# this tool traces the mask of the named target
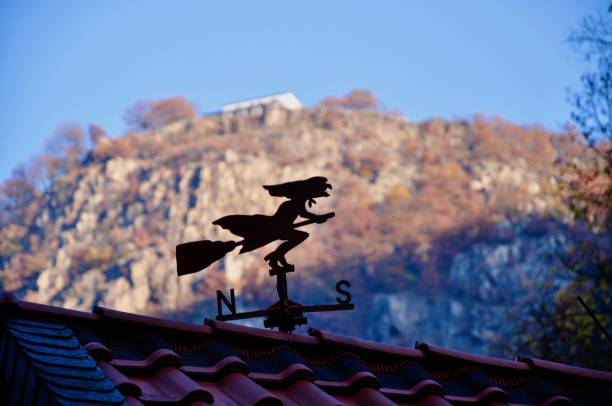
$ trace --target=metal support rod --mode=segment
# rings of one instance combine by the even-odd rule
[[[349,303],[347,304],[338,304],[320,305],[302,306],[302,312],[306,313],[307,312],[317,312],[332,311],[349,310],[353,310],[355,307],[353,303]]]
[[[230,314],[219,315],[214,319],[221,321],[239,320],[244,319],[260,317],[266,317],[270,312],[266,309],[262,310]]]
[[[600,322],[595,315],[590,309],[581,297],[582,296],[578,296],[577,298],[578,300],[588,313],[595,323],[601,330],[607,338],[610,343],[612,343],[612,338],[608,333],[604,327]]]
[[[277,290],[279,298],[279,300],[288,299],[287,281],[285,272],[279,272],[276,274],[277,280]]]

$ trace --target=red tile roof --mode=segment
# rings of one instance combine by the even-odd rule
[[[11,396],[11,404],[36,404],[221,405],[349,405],[554,404],[612,405],[612,373],[570,366],[527,357],[520,357],[514,361],[476,355],[418,342],[415,348],[403,348],[344,337],[313,329],[305,336],[247,327],[216,321],[209,321],[201,326],[126,313],[103,308],[95,308],[93,313],[78,312],[16,300],[13,295],[5,292],[0,299],[2,338],[1,366],[3,383],[0,395]]]

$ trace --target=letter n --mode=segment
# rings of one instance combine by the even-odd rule
[[[236,305],[234,289],[232,288],[230,291],[230,300],[228,300],[220,290],[217,290],[217,306],[218,316],[223,316],[222,307],[222,301],[226,306],[230,310],[231,314],[236,314]]]

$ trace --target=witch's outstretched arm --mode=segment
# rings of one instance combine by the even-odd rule
[[[333,213],[331,217],[330,213],[322,215],[315,214],[310,212],[304,207],[299,213],[299,216],[314,221],[318,223],[323,223],[330,218],[333,217]]]

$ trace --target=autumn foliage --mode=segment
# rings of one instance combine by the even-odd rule
[[[565,178],[563,184],[569,209],[577,222],[587,226],[590,231],[556,255],[561,257],[561,266],[553,271],[538,288],[538,295],[526,301],[523,312],[518,317],[518,336],[513,346],[526,353],[531,353],[543,358],[606,370],[612,370],[612,358],[596,356],[592,354],[609,354],[612,350],[612,341],[609,334],[612,330],[612,221],[612,5],[606,12],[585,17],[571,33],[568,40],[585,60],[587,70],[581,77],[581,88],[570,92],[570,101],[572,105],[572,118],[576,127],[570,131],[590,147],[586,159],[571,161],[564,166]],[[558,287],[558,280],[563,280],[563,285]],[[589,315],[582,303],[589,308]],[[577,300],[578,295],[583,302]]]
[[[131,129],[142,130],[158,129],[173,122],[190,119],[194,118],[197,114],[194,105],[183,97],[172,97],[164,99],[141,101],[136,103],[125,112],[124,117],[125,121]]]
[[[378,105],[378,101],[371,91],[366,89],[355,89],[348,93],[346,96],[342,97],[331,96],[327,97],[320,102],[321,105],[327,107],[337,107],[351,109],[367,109],[374,108]]]

